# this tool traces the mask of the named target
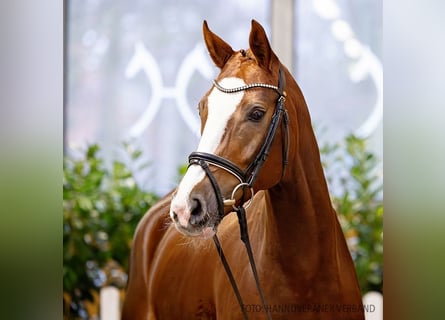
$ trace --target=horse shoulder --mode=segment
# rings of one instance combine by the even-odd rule
[[[125,299],[122,312],[122,320],[143,319],[155,319],[149,312],[148,279],[154,254],[156,251],[159,243],[167,229],[170,223],[169,212],[171,197],[171,193],[161,199],[153,206],[148,211],[142,218],[137,227],[134,235],[131,252],[129,268],[129,275]]]

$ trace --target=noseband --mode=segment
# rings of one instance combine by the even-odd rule
[[[224,218],[224,206],[231,205],[237,214],[240,227],[241,240],[245,244],[256,285],[262,301],[263,307],[269,320],[271,317],[260,284],[249,240],[245,210],[250,204],[253,199],[254,195],[253,185],[257,178],[264,163],[269,156],[270,150],[280,122],[282,123],[282,177],[288,162],[288,150],[289,142],[288,115],[284,105],[286,94],[284,90],[285,84],[285,79],[281,68],[279,68],[278,86],[274,86],[266,83],[255,83],[235,88],[228,89],[221,86],[214,79],[213,83],[216,88],[222,92],[230,94],[255,88],[262,88],[271,89],[277,92],[279,96],[276,103],[275,110],[263,143],[254,159],[247,168],[243,170],[229,160],[211,153],[199,152],[192,152],[189,156],[189,166],[194,165],[200,165],[203,169],[209,179],[214,190],[218,206],[218,212],[220,221]],[[239,183],[233,190],[230,199],[224,199],[218,184],[209,167],[210,164],[226,171],[238,179]],[[243,313],[244,319],[248,319],[247,312],[230,268],[228,264],[219,241],[215,233],[213,238],[219,255],[223,264]],[[243,193],[240,204],[236,206],[235,194],[242,187]],[[246,203],[245,198],[244,191],[246,187],[250,189],[250,197]]]

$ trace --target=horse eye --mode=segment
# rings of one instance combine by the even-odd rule
[[[265,113],[265,111],[259,109],[255,109],[249,114],[248,118],[249,120],[257,122],[261,120],[263,117]]]

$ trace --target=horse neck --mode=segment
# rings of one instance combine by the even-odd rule
[[[295,268],[304,273],[317,272],[319,266],[329,263],[335,263],[335,247],[338,230],[338,223],[332,207],[324,174],[321,163],[319,151],[312,127],[309,114],[303,97],[301,93],[289,96],[287,104],[298,106],[298,125],[291,125],[291,132],[298,130],[298,134],[291,134],[291,137],[298,137],[298,141],[291,142],[291,150],[298,150],[289,156],[289,163],[284,176],[280,183],[268,191],[268,226],[265,237],[269,243],[275,244],[271,253],[279,256],[288,268]],[[289,272],[295,272],[295,269]]]

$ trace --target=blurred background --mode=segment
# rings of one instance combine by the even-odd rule
[[[199,134],[197,104],[210,85],[218,70],[209,59],[202,38],[202,22],[206,18],[211,29],[236,49],[247,48],[251,19],[256,19],[264,26],[278,55],[293,74],[303,91],[316,129],[327,131],[318,138],[338,142],[351,132],[370,139],[371,148],[381,156],[382,149],[383,81],[381,59],[382,19],[382,0],[346,1],[342,0],[280,1],[269,0],[223,1],[120,1],[89,0],[80,2],[67,0],[66,60],[65,150],[66,154],[74,154],[90,143],[99,143],[105,159],[124,159],[120,149],[122,142],[130,142],[143,152],[142,160],[150,164],[137,175],[138,184],[145,190],[155,191],[161,196],[177,185],[177,167],[183,164],[197,145]]]
[[[363,294],[372,291],[383,292],[383,189],[382,140],[383,93],[382,50],[382,0],[319,0],[173,1],[125,1],[103,0],[67,1],[65,7],[65,78],[63,146],[64,150],[64,243],[64,319],[99,319],[99,293],[102,288],[112,286],[122,290],[117,293],[122,299],[126,282],[129,250],[134,229],[142,216],[156,200],[175,187],[180,179],[189,153],[195,150],[199,139],[198,101],[209,88],[218,71],[209,58],[202,39],[202,21],[207,20],[211,29],[236,49],[247,48],[251,19],[259,21],[265,27],[274,50],[295,77],[305,96],[317,136],[333,202],[336,209],[355,263]]]

